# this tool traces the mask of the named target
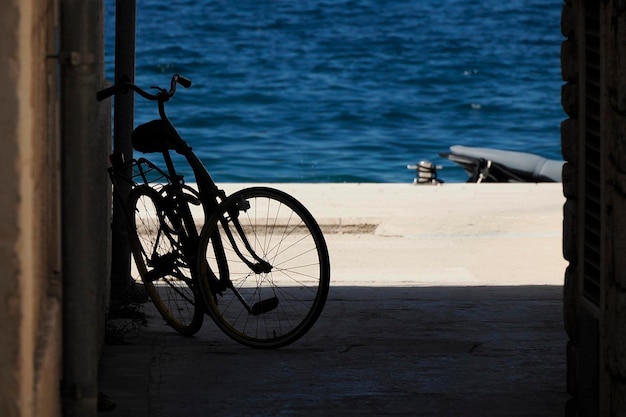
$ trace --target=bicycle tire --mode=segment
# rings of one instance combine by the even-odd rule
[[[128,201],[128,210],[130,214],[130,244],[134,260],[145,287],[153,303],[163,318],[175,331],[185,336],[191,336],[198,332],[202,325],[204,314],[204,309],[195,284],[191,269],[180,249],[181,233],[185,233],[181,219],[167,209],[163,195],[147,185],[140,185],[131,190]]]
[[[253,187],[236,192],[222,203],[217,211],[204,226],[200,239],[198,259],[198,282],[208,313],[220,329],[230,337],[240,343],[255,348],[278,348],[295,342],[309,330],[320,316],[327,298],[330,282],[330,264],[328,251],[321,229],[309,211],[293,197],[281,191],[264,187]],[[252,250],[260,259],[254,260],[235,227],[234,218],[238,220]],[[252,269],[236,251],[244,252],[248,262],[257,263]],[[236,237],[235,246],[229,237],[229,233]]]

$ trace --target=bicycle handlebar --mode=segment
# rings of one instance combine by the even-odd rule
[[[130,89],[136,92],[143,97],[149,100],[153,100],[166,101],[176,93],[176,85],[179,84],[188,89],[192,84],[191,80],[178,74],[174,74],[172,77],[169,91],[162,88],[153,86],[151,87],[160,91],[156,94],[152,94],[144,90],[140,87],[130,82],[130,77],[122,75],[116,84],[112,86],[97,92],[96,99],[100,101],[119,93],[126,92]]]

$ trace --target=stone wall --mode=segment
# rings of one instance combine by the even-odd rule
[[[59,199],[59,157],[58,112],[56,61],[47,57],[54,55],[55,0],[4,0],[0,19],[0,129],[2,135],[0,159],[0,269],[0,332],[3,341],[0,345],[0,416],[58,416],[61,412],[59,389],[61,353],[60,252]]]
[[[569,340],[567,350],[568,378],[568,391],[574,399],[570,404],[567,415],[596,416],[626,416],[626,2],[622,0],[566,0],[563,7],[561,28],[565,39],[561,51],[562,72],[564,83],[562,91],[562,104],[568,118],[561,123],[562,152],[566,162],[563,178],[563,190],[567,199],[564,209],[563,234],[563,254],[569,265],[565,272],[564,293],[564,320]],[[589,139],[585,122],[586,116],[587,83],[585,42],[591,42],[584,31],[590,13],[598,13],[600,28],[599,32],[600,48],[599,70],[600,76],[600,134],[598,147],[600,152],[600,202],[597,212],[600,228],[598,242],[594,244],[600,252],[598,274],[599,296],[595,302],[589,303],[585,296],[585,277],[582,272],[586,247],[590,243],[585,231],[588,195],[586,165],[590,158],[586,146]]]
[[[610,406],[606,410],[608,416],[626,415],[626,2],[614,0],[606,3],[605,17],[606,31],[606,104],[604,108],[604,129],[603,138],[606,142],[606,158],[603,165],[605,188],[605,232],[603,242],[606,254],[604,279],[606,299],[604,305],[603,320],[604,324],[601,337],[601,346],[604,356],[601,372],[607,372],[602,378],[606,385],[601,396],[609,402]]]

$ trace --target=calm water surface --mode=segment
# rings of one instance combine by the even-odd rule
[[[278,0],[139,0],[137,15],[137,83],[143,86],[166,85],[175,71],[191,78],[195,84],[188,90],[181,89],[168,108],[173,121],[219,182],[269,181],[274,182],[411,182],[414,175],[405,166],[426,158],[444,166],[439,176],[450,182],[466,180],[463,171],[437,155],[455,144],[534,152],[549,158],[560,159],[559,122],[565,118],[560,105],[560,1],[534,0],[418,0],[300,0],[296,1]],[[107,77],[113,78],[115,12],[113,2],[107,2]],[[156,117],[156,107],[137,98],[136,120],[138,124]]]

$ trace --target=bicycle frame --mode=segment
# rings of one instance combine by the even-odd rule
[[[170,91],[159,88],[160,93],[153,95],[146,92],[139,87],[125,80],[121,85],[113,86],[98,93],[99,100],[121,91],[132,90],[148,100],[157,101],[160,119],[164,124],[168,139],[168,148],[161,151],[167,170],[167,176],[170,181],[170,188],[183,199],[177,206],[187,232],[189,241],[184,244],[182,249],[190,264],[196,260],[199,236],[184,191],[185,185],[182,177],[177,173],[172,159],[169,150],[173,150],[184,157],[191,168],[198,188],[198,198],[203,208],[205,221],[217,212],[219,206],[226,198],[225,192],[219,189],[207,170],[191,148],[175,128],[165,112],[165,103],[175,94],[177,82],[188,88],[192,82],[175,74],[172,78]],[[236,243],[236,240],[229,228],[224,228],[228,238],[239,258],[256,273],[267,272],[272,268],[269,264],[256,254],[249,242],[243,229],[239,223],[236,215],[231,215],[229,219],[219,219],[222,223],[232,221],[239,236],[246,250],[255,261],[250,261]],[[112,166],[110,173],[112,180],[116,170],[119,174],[120,162],[120,157],[111,156]],[[220,287],[228,287],[238,292],[228,281],[222,282]],[[136,164],[147,159],[142,159],[129,161]],[[191,268],[195,276],[195,268]],[[224,248],[216,247],[218,251]],[[147,181],[144,175],[143,180]]]
[[[194,174],[198,188],[200,202],[203,207],[205,219],[209,219],[217,210],[219,206],[219,200],[223,201],[227,198],[225,192],[219,189],[207,170],[188,144],[180,135],[166,115],[164,106],[165,100],[159,100],[158,103],[160,119],[165,122],[170,134],[175,140],[173,147],[175,151],[185,157]],[[240,259],[256,273],[269,272],[271,266],[257,255],[251,246],[236,216],[231,216],[230,219],[233,223],[245,248],[256,262],[256,264],[248,260],[236,243],[230,229],[225,228],[227,236]],[[182,177],[177,175],[170,155],[168,151],[163,151],[163,156],[170,175],[177,180],[175,186],[182,192]],[[197,248],[198,237],[188,204],[184,204],[183,218],[190,222],[189,227],[193,227],[194,233],[192,237],[192,251]],[[221,283],[227,285],[237,293],[239,292],[228,283]],[[195,254],[189,258],[195,260],[197,255]],[[226,219],[220,219],[221,222],[226,222]]]

